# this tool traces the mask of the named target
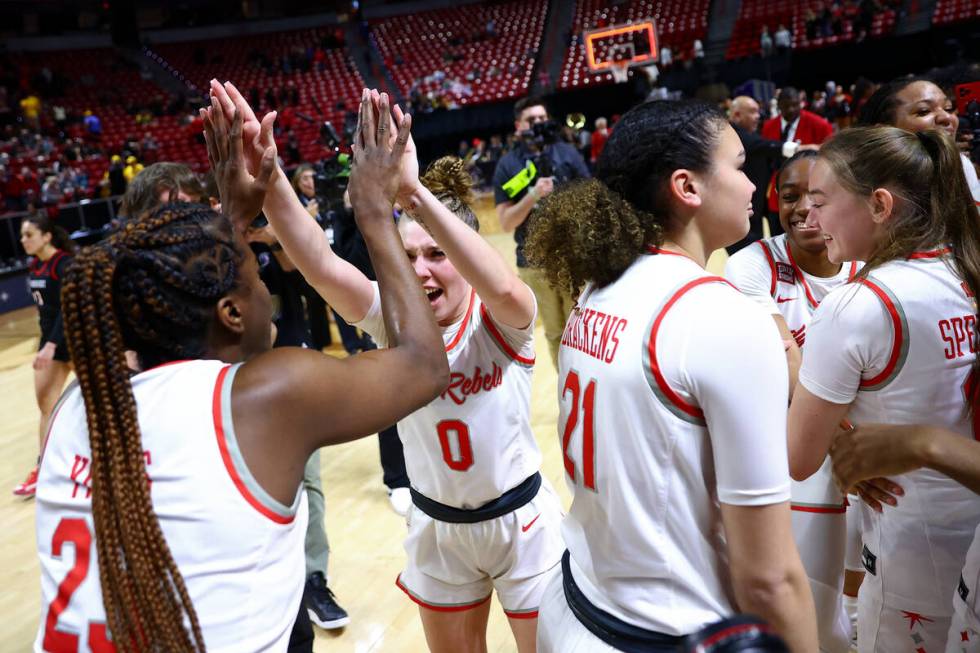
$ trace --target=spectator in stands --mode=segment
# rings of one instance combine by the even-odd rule
[[[25,123],[33,129],[38,129],[40,125],[39,120],[41,109],[41,102],[35,93],[30,93],[20,100],[20,106]]]
[[[820,26],[818,17],[817,16],[811,7],[808,7],[805,13],[804,26],[806,37],[808,41],[812,41],[817,38]]]
[[[801,108],[801,92],[793,87],[785,87],[779,93],[777,101],[779,115],[765,122],[761,132],[763,137],[783,143],[795,142],[801,145],[821,145],[833,132],[833,127],[828,121],[816,114]],[[778,213],[778,202],[774,183],[769,183],[769,214]],[[774,236],[782,232],[777,219],[771,219],[770,224],[774,226]]]
[[[752,197],[753,215],[750,219],[749,233],[740,241],[726,248],[729,254],[733,254],[744,247],[763,237],[763,220],[770,217],[767,204],[768,185],[773,174],[781,165],[783,160],[793,156],[801,147],[797,142],[766,138],[759,135],[758,128],[760,121],[760,106],[753,98],[746,96],[738,96],[731,103],[730,122],[741,140],[745,151],[744,173],[756,187]],[[782,231],[778,219],[769,219],[770,234],[777,234]],[[815,145],[806,147],[815,150]]]
[[[767,25],[763,25],[760,36],[760,49],[762,57],[767,57],[771,56],[773,49],[773,41]]]
[[[541,98],[528,97],[518,101],[515,107],[515,148],[502,157],[495,170],[493,183],[497,214],[504,231],[514,231],[518,271],[521,278],[534,292],[550,350],[553,364],[557,367],[557,352],[564,325],[574,301],[568,293],[556,290],[548,283],[543,270],[528,267],[523,251],[528,219],[539,201],[551,193],[555,187],[576,179],[587,178],[591,176],[582,157],[572,145],[560,142],[548,144],[535,136],[532,130],[533,125],[550,121],[548,112]]]
[[[102,126],[101,121],[98,116],[94,114],[91,110],[86,110],[84,113],[84,118],[83,123],[90,139],[96,141],[100,140],[102,135]]]
[[[671,48],[665,44],[660,51],[660,58],[659,65],[665,69],[669,68],[673,62],[673,54]]]
[[[139,162],[135,156],[129,155],[126,160],[126,164],[123,170],[123,174],[126,180],[127,184],[132,181],[134,177],[140,173],[144,168],[143,164]]]
[[[778,54],[783,55],[788,53],[792,46],[792,35],[785,25],[779,24],[774,35],[774,44]]]
[[[594,166],[605,145],[610,133],[606,117],[598,117],[595,122],[595,130],[592,135],[590,157],[590,163]]]
[[[692,56],[696,63],[699,60],[704,58],[705,54],[703,44],[700,39],[695,39],[692,46]]]

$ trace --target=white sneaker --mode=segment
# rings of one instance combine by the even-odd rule
[[[408,487],[400,487],[388,491],[389,500],[394,511],[401,516],[406,516],[412,504],[412,500],[410,491]]]

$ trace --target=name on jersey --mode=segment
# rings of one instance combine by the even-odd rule
[[[941,337],[946,344],[944,353],[947,360],[953,359],[977,353],[976,331],[976,315],[967,315],[966,316],[940,320],[938,326]]]
[[[491,370],[485,373],[478,365],[473,373],[467,374],[456,372],[450,374],[450,383],[444,392],[440,395],[442,399],[450,398],[457,405],[464,404],[468,397],[486,391],[490,391],[502,385],[502,369],[494,362]]]
[[[627,325],[626,319],[591,309],[587,308],[573,311],[565,327],[561,341],[562,345],[578,350],[590,356],[608,364],[612,362],[615,356],[620,342],[619,335]]]
[[[92,476],[91,459],[87,456],[75,454],[69,478],[72,485],[71,499],[76,499],[81,494],[83,499],[90,499],[92,490],[91,485]],[[151,452],[147,449],[143,454],[145,464],[148,468],[152,462]],[[153,482],[147,472],[147,482],[150,486]]]
[[[46,279],[29,279],[29,287],[32,289],[46,289]]]

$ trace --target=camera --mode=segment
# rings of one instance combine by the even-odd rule
[[[560,128],[556,121],[550,120],[535,123],[527,130],[522,131],[519,135],[528,146],[539,150],[543,150],[545,146],[553,144],[558,141]]]

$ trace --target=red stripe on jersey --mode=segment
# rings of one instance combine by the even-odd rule
[[[466,329],[471,318],[475,302],[476,295],[475,290],[471,290],[471,295],[468,307],[462,323],[457,333],[451,342],[445,346],[445,351],[448,353],[459,343]]]
[[[510,358],[518,362],[526,365],[533,366],[535,362],[535,358],[528,358],[520,356],[506,341],[498,330],[484,304],[481,303],[481,308],[480,310],[483,321],[491,335]]]
[[[885,368],[881,373],[871,379],[861,380],[859,387],[865,387],[874,386],[886,380],[893,372],[898,362],[900,355],[904,337],[902,321],[893,302],[884,290],[865,277],[859,281],[873,292],[883,304],[888,312],[891,319],[894,331],[894,339],[891,353]]]
[[[294,516],[281,516],[270,510],[257,499],[248,489],[235,468],[227,447],[222,415],[222,388],[224,380],[231,366],[226,366],[219,372],[215,385],[212,406],[214,426],[218,445],[223,463],[236,488],[249,504],[260,513],[272,521],[279,524],[288,524],[293,522]]]
[[[858,269],[857,261],[852,261],[851,263],[850,270],[848,276],[848,282],[853,281]]]
[[[767,244],[763,240],[757,241],[762,248],[771,270],[771,280],[770,295],[775,296],[777,280],[777,272],[775,260]]]
[[[814,297],[802,271],[796,263],[792,254],[790,242],[787,239],[787,247],[786,245],[787,256],[796,276],[800,281],[804,289],[808,301],[813,308],[817,308],[819,304]]]
[[[653,323],[648,343],[648,349],[651,371],[662,393],[683,412],[699,420],[704,420],[704,414],[701,409],[687,402],[681,397],[669,386],[660,369],[656,353],[656,340],[659,329],[664,318],[673,305],[688,291],[700,285],[707,283],[721,282],[736,288],[722,277],[710,276],[699,278],[687,283],[678,290],[674,294],[666,303]]]
[[[689,259],[693,261],[694,259],[687,254],[682,252],[677,252],[660,248],[656,246],[648,245],[646,250],[651,254],[658,255],[658,254],[678,256]]]
[[[824,514],[844,514],[846,511],[846,504],[838,507],[820,507],[791,504],[791,510],[802,512]]]
[[[57,269],[57,265],[60,260],[66,256],[66,253],[59,249],[49,260],[46,264],[49,268],[49,276],[54,280],[58,280]]]
[[[950,253],[951,249],[949,247],[946,247],[934,250],[914,252],[908,256],[908,260],[917,259],[937,258]]]
[[[400,576],[396,580],[396,586],[404,592],[412,601],[421,606],[428,609],[439,612],[459,612],[469,610],[477,607],[489,601],[492,595],[491,594],[484,598],[471,603],[447,606],[434,605],[426,602],[416,596],[402,584]]]

